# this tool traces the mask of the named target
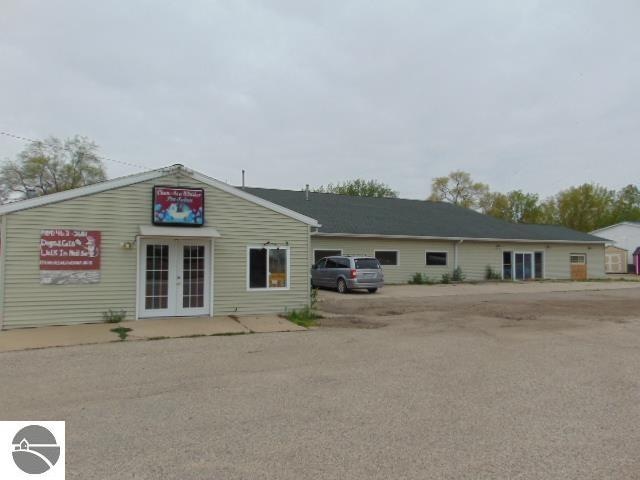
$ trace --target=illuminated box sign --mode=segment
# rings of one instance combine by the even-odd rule
[[[204,190],[200,188],[187,188],[156,186],[153,189],[153,224],[158,225],[189,226],[200,226],[204,225]]]
[[[100,266],[101,232],[96,231],[65,229],[50,229],[41,231],[40,248],[40,263],[41,283],[52,284],[98,283],[100,279]]]

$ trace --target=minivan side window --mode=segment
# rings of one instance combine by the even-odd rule
[[[326,261],[326,268],[330,268],[328,269],[334,268],[338,268],[338,266],[335,258],[328,258]]]
[[[338,266],[337,268],[349,268],[351,267],[350,260],[347,258],[336,258],[336,262]]]
[[[315,266],[317,268],[325,268],[326,262],[327,260],[324,258],[318,261]]]

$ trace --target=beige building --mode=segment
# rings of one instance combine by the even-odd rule
[[[150,317],[266,313],[302,308],[309,303],[309,274],[310,228],[319,226],[315,220],[178,165],[113,180],[90,186],[0,206],[1,236],[0,277],[0,320],[3,329],[51,324],[71,324],[103,321],[103,312],[125,310],[127,319],[141,319]]]
[[[603,265],[603,246],[598,244],[570,244],[549,242],[513,241],[434,240],[379,238],[362,238],[313,235],[311,243],[316,259],[326,255],[345,254],[369,255],[378,257],[384,263],[385,283],[406,283],[417,271],[433,281],[439,281],[444,273],[451,275],[455,268],[459,266],[466,280],[485,280],[488,266],[505,280],[553,279],[573,279],[600,278],[604,276]],[[573,262],[585,265],[587,277],[572,271]]]
[[[369,198],[291,191],[234,187],[178,165],[0,206],[0,325],[2,329],[57,324],[100,322],[107,312],[124,312],[126,319],[282,312],[307,306],[310,301],[309,268],[318,257],[339,254],[372,255],[382,263],[387,283],[406,283],[417,271],[435,280],[459,267],[469,280],[482,280],[490,268],[505,280],[554,279],[604,277],[604,239],[555,226],[515,225],[449,204],[414,200]]]
[[[507,280],[566,279],[604,278],[604,239],[560,226],[513,224],[447,203],[405,199],[352,197],[334,194],[254,188],[247,188],[248,192],[317,219],[322,227],[312,229],[311,240],[314,261],[328,255],[369,255],[377,257],[383,266],[386,283],[406,283],[417,272],[435,281],[459,268],[467,280],[484,280],[489,269],[500,278]]]

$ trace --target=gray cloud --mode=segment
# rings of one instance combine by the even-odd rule
[[[362,176],[383,179],[407,197],[427,197],[431,178],[461,167],[499,190],[519,188],[548,195],[563,187],[591,180],[615,187],[639,180],[634,171],[640,151],[637,128],[640,123],[640,34],[637,28],[640,6],[637,1],[536,1],[444,2],[294,1],[109,2],[5,0],[0,17],[0,55],[4,71],[0,78],[0,128],[33,137],[85,134],[98,142],[106,156],[152,167],[181,162],[223,180],[239,183],[241,167],[247,169],[249,184],[297,188]],[[0,136],[0,157],[11,157],[23,146],[15,141]],[[130,168],[109,164],[112,176],[131,172]]]

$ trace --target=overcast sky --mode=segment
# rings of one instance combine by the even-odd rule
[[[591,181],[614,187],[640,182],[640,2],[636,0],[466,1],[331,0],[241,1],[55,1],[3,0],[0,9],[0,130],[30,137],[85,135],[99,143],[103,155],[152,168],[179,163],[237,185],[243,167],[250,185],[298,189],[358,177],[381,179],[399,191],[404,198],[426,198],[432,178],[460,168],[497,190],[525,189],[546,196],[570,185]],[[24,144],[0,135],[0,159],[12,158]],[[111,177],[134,172],[134,168],[107,163]]]

